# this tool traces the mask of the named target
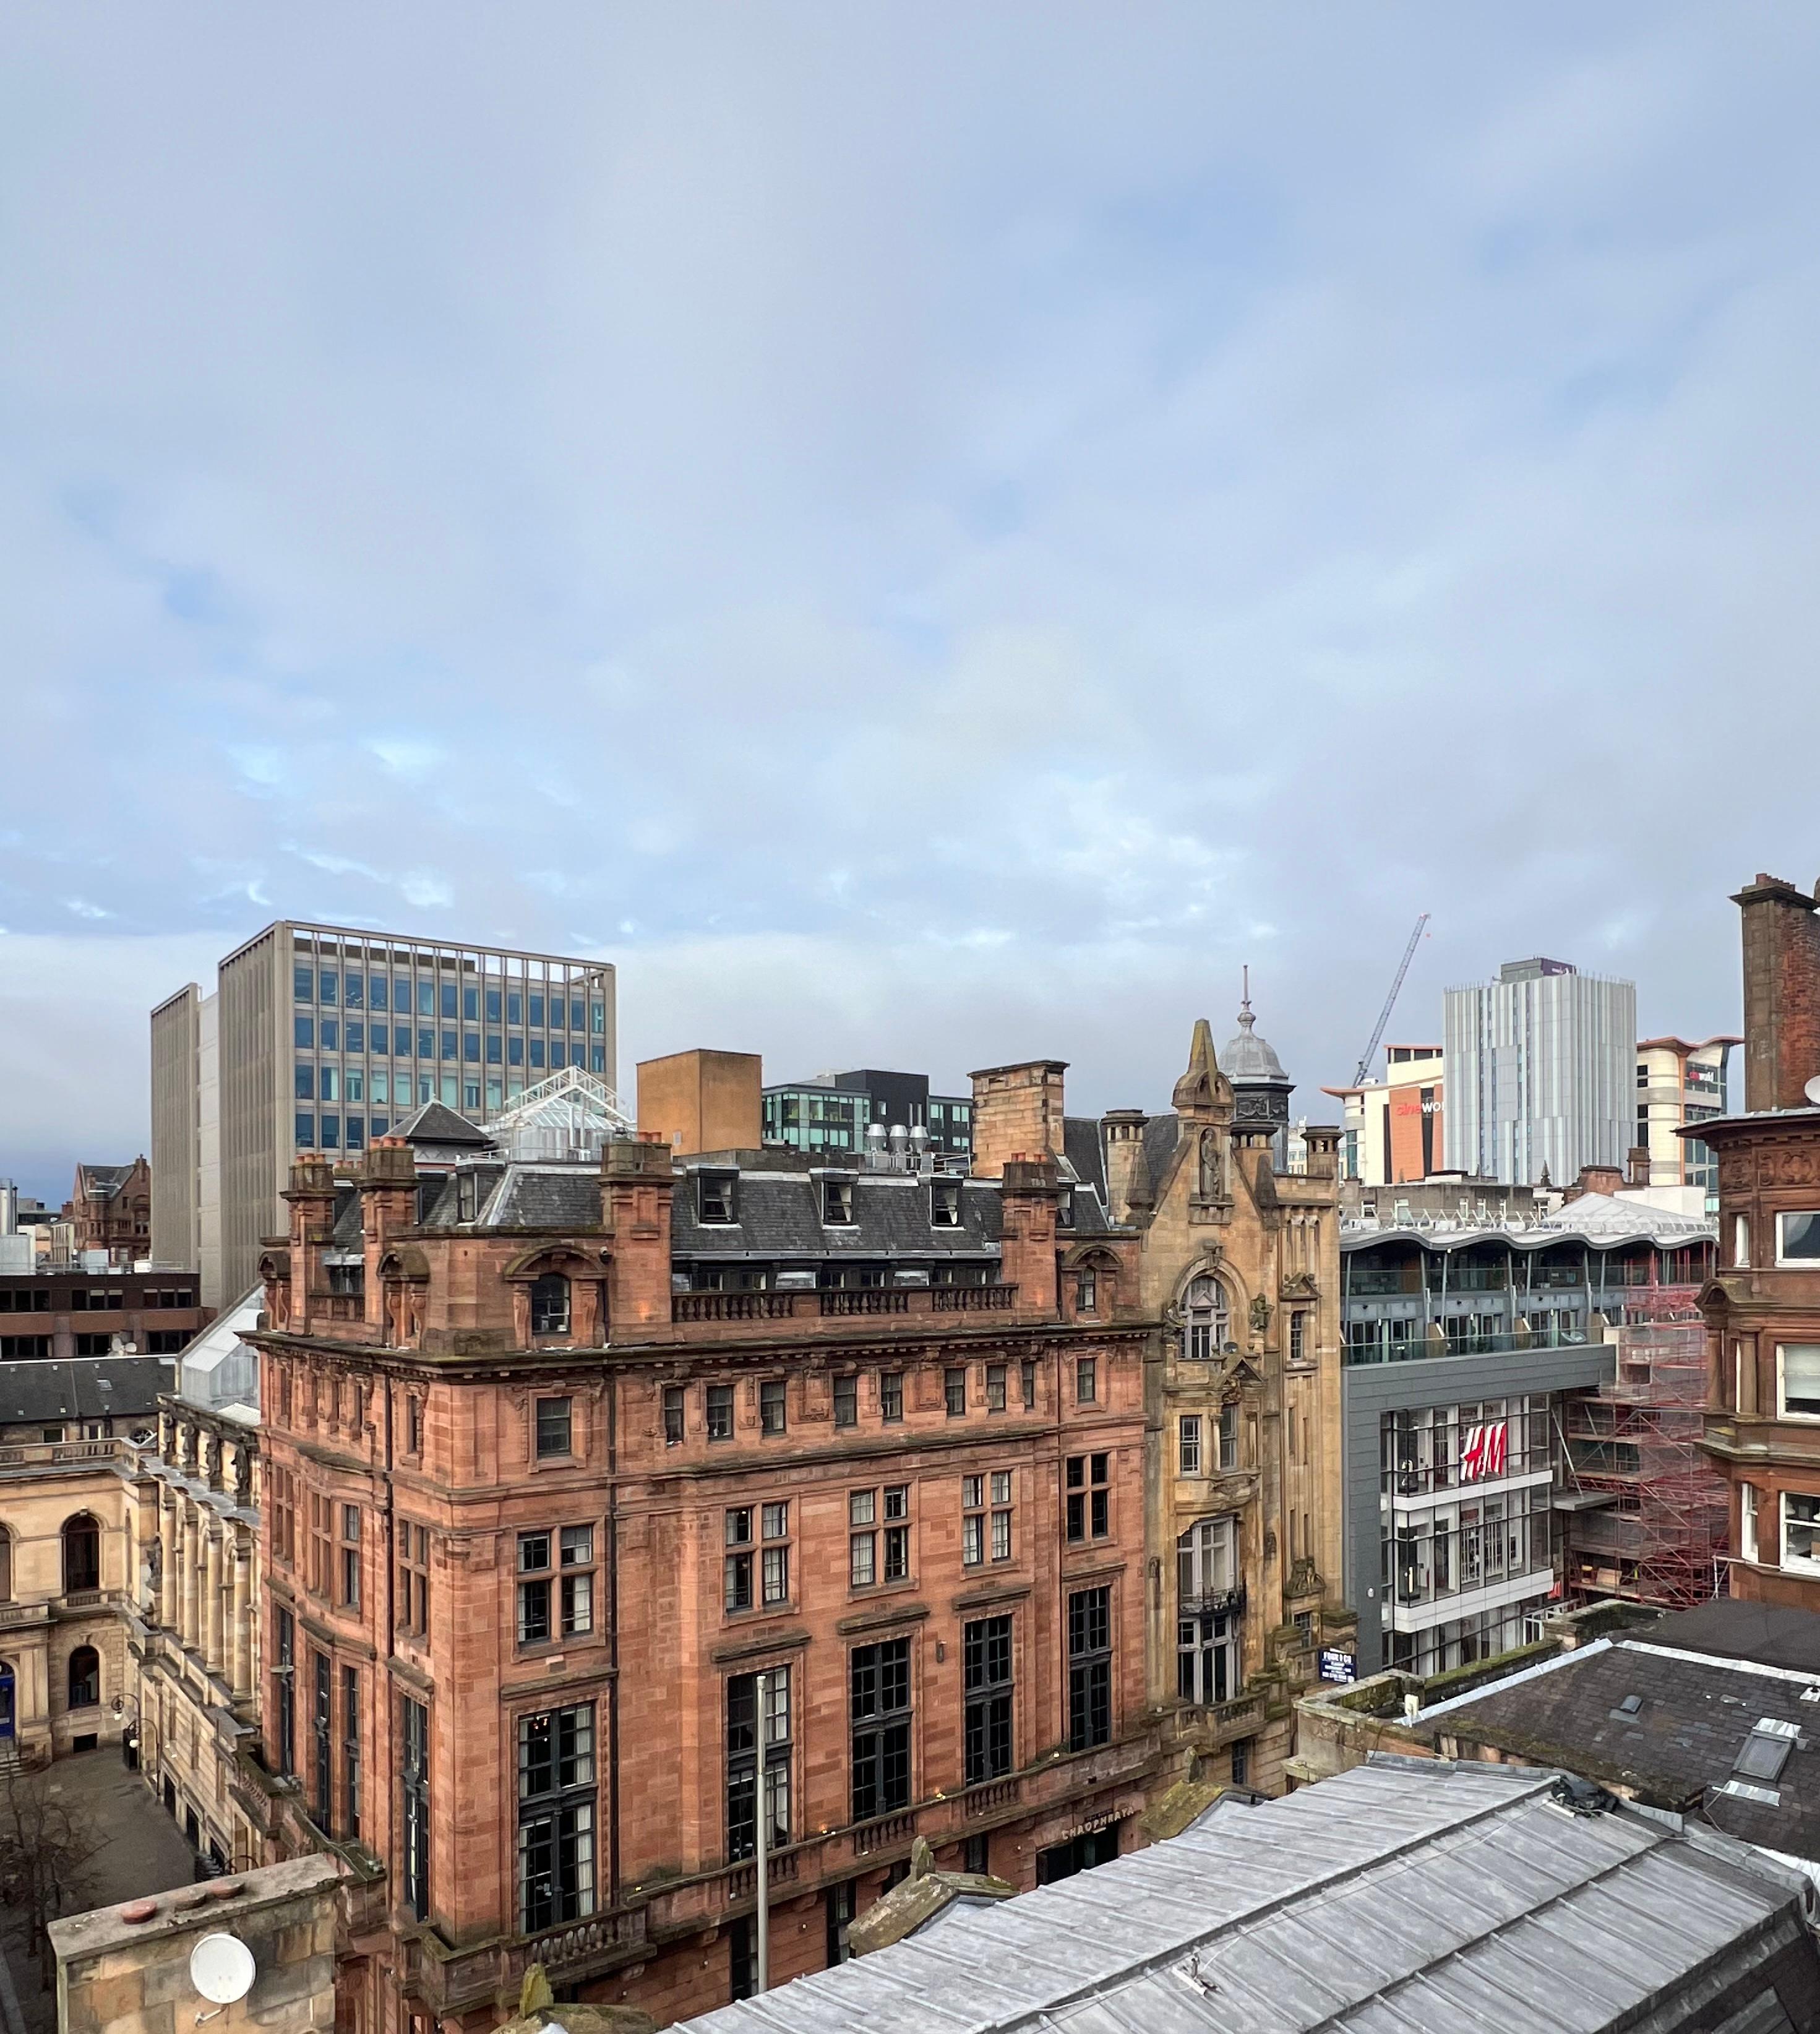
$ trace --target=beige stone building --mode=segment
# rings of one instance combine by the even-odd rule
[[[1062,1061],[984,1069],[974,1076],[976,1170],[991,1172],[1018,1154],[1053,1153],[1076,1180],[1097,1188],[1116,1224],[1139,1233],[1139,1312],[1160,1322],[1148,1375],[1148,1682],[1154,1706],[1178,1709],[1195,1779],[1281,1791],[1293,1743],[1293,1701],[1316,1682],[1323,1649],[1349,1649],[1357,1622],[1342,1600],[1338,1128],[1306,1128],[1297,1170],[1289,1169],[1287,1101],[1293,1084],[1255,1027],[1248,1000],[1236,1038],[1218,1055],[1205,1019],[1195,1025],[1188,1064],[1165,1114],[1121,1109],[1094,1120],[1064,1113]],[[1086,1237],[1062,1263],[1077,1307],[1090,1304],[1094,1283],[1115,1273]]]
[[[0,1759],[36,1763],[119,1738],[129,1709],[122,1612],[133,1587],[135,1556],[127,1485],[121,1473],[135,1433],[149,1431],[170,1365],[151,1357],[10,1363],[0,1368]]]
[[[259,1507],[261,1494],[257,1360],[239,1341],[239,1332],[257,1324],[256,1296],[224,1315],[183,1355],[176,1390],[162,1398],[155,1432],[127,1465],[137,1586],[123,1612],[126,1661],[142,1776],[197,1849],[222,1869],[242,1870],[263,1861],[269,1784],[253,1752],[257,1741]]]

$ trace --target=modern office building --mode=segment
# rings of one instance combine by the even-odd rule
[[[1723,1116],[1727,1108],[1728,1060],[1732,1049],[1744,1041],[1736,1036],[1718,1035],[1695,1044],[1672,1036],[1640,1041],[1637,1048],[1634,1146],[1649,1152],[1649,1184],[1654,1187],[1691,1187],[1706,1189],[1711,1212],[1717,1210],[1717,1160],[1702,1139],[1679,1135],[1684,1128]]]
[[[1583,1165],[1627,1166],[1633,1135],[1636,1035],[1634,984],[1580,974],[1569,963],[1539,958],[1504,964],[1493,983],[1450,989],[1444,996],[1445,1169],[1521,1184],[1537,1184],[1544,1172],[1556,1185],[1576,1178]]]
[[[1713,1225],[1608,1195],[1587,1193],[1542,1220],[1477,1222],[1431,1217],[1349,1218],[1341,1235],[1345,1599],[1358,1609],[1357,1670],[1361,1676],[1390,1664],[1425,1676],[1472,1664],[1523,1643],[1529,1623],[1558,1592],[1567,1538],[1557,1513],[1572,1514],[1581,1482],[1559,1443],[1575,1400],[1616,1379],[1619,1351],[1607,1332],[1683,1308],[1713,1271]],[[1610,1449],[1582,1454],[1589,1472],[1597,1461],[1619,1482],[1636,1435],[1609,1428]],[[1601,1489],[1600,1506],[1630,1514],[1653,1503],[1639,1462],[1635,1488]],[[1637,1530],[1672,1530],[1652,1512]],[[1589,1413],[1574,1431],[1593,1434],[1598,1420]]]
[[[1344,1110],[1341,1159],[1341,1179],[1374,1187],[1423,1180],[1441,1169],[1443,1152],[1443,1049],[1439,1045],[1388,1045],[1383,1077],[1352,1086],[1328,1086],[1322,1091],[1341,1100]]]
[[[551,1073],[574,1067],[613,1084],[616,1073],[615,973],[609,963],[299,921],[277,921],[223,959],[212,994],[191,983],[152,1011],[152,1255],[156,1262],[197,1266],[205,1304],[218,1308],[254,1282],[261,1239],[285,1228],[281,1196],[295,1152],[359,1153],[405,1113],[434,1101],[482,1122]]]
[[[861,1068],[767,1087],[763,1090],[764,1141],[786,1144],[801,1150],[859,1152],[865,1148],[866,1129],[872,1124],[927,1131],[928,1148],[936,1154],[965,1158],[972,1152],[973,1098],[933,1094],[927,1075]]]

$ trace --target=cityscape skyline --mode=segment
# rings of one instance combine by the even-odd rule
[[[96,46],[78,15],[9,22],[8,65],[33,114],[11,133],[14,176],[36,198],[0,228],[20,312],[0,340],[0,402],[20,425],[0,490],[10,635],[0,1045],[13,1167],[42,1191],[144,1121],[141,1013],[274,917],[359,924],[610,959],[624,976],[629,1058],[718,1039],[793,1079],[820,1065],[914,1064],[942,1080],[1034,1050],[1068,1056],[1083,1098],[1117,1107],[1169,1081],[1184,1015],[1226,1021],[1250,962],[1260,1022],[1305,1090],[1349,1075],[1417,912],[1434,914],[1402,1005],[1428,1031],[1441,990],[1539,950],[1639,983],[1643,1029],[1704,1036],[1738,1024],[1725,894],[1762,868],[1805,884],[1803,777],[1820,711],[1806,678],[1814,369],[1805,348],[1820,148],[1803,113],[1820,24],[1768,9],[1740,36],[1696,9],[1535,9],[1503,21],[1419,8],[1382,25],[1256,22],[1236,9],[1150,6],[1143,34],[1067,9],[846,18],[776,5],[716,26],[559,6],[509,39],[478,13],[362,22],[332,62],[255,17],[221,26],[177,5]],[[1750,752],[1747,813],[1703,788],[1701,764]]]

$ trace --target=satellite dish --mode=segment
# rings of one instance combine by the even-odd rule
[[[194,1945],[190,1959],[190,1975],[197,1992],[214,2004],[226,2005],[238,2002],[247,1995],[257,1974],[254,1957],[244,1942],[231,1934],[218,1931],[203,1935]]]
[[[1803,1092],[1809,1102],[1820,1105],[1820,1075],[1817,1075],[1805,1083]]]

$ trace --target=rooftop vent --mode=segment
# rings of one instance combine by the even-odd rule
[[[1592,1816],[1612,1811],[1617,1805],[1615,1796],[1596,1784],[1577,1776],[1563,1774],[1550,1789],[1551,1801],[1575,1816]]]
[[[1608,1713],[1611,1720],[1625,1723],[1634,1723],[1639,1721],[1642,1706],[1642,1698],[1638,1694],[1633,1693],[1625,1696],[1615,1708]]]

